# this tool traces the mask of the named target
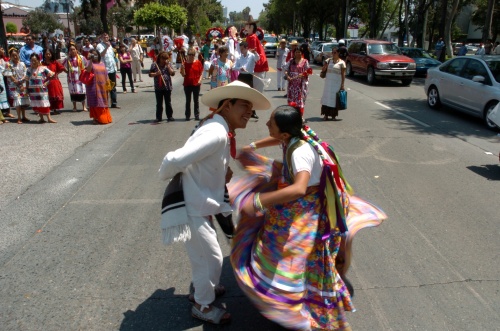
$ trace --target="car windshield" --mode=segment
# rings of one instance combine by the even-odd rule
[[[323,47],[323,51],[324,53],[331,52],[333,48],[334,47],[338,45],[335,44],[324,44]]]
[[[400,54],[400,51],[398,47],[394,44],[367,44],[368,54]]]
[[[489,60],[485,61],[492,73],[492,74],[496,81],[500,83],[500,59],[491,59],[493,60]]]
[[[270,36],[266,36],[265,38],[264,36],[264,39],[266,42],[275,43],[277,42],[277,38],[275,37]]]

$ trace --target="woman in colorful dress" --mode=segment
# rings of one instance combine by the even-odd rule
[[[58,123],[50,117],[50,105],[47,86],[54,75],[54,73],[41,64],[37,54],[32,53],[30,57],[30,61],[31,65],[27,72],[28,81],[27,79],[26,86],[33,110],[38,113],[40,118],[39,123],[45,123],[43,115],[47,116],[47,121],[50,123]]]
[[[58,74],[62,72],[67,72],[67,70],[60,62],[55,60],[53,52],[51,49],[45,49],[43,55],[44,60],[43,64],[51,71],[55,74],[50,80],[48,84],[48,92],[51,112],[52,110],[54,114],[60,114],[59,109],[64,109],[64,95],[61,82],[58,78]]]
[[[6,69],[7,69],[8,63],[3,58],[4,54],[4,50],[1,46],[0,49],[0,124],[7,123],[9,121],[5,119],[3,113],[4,111],[8,113],[10,108],[10,106],[8,102],[7,94],[7,90],[6,86],[4,82],[4,78],[3,74]]]
[[[85,105],[86,91],[85,86],[79,79],[82,72],[87,65],[87,60],[83,56],[79,55],[75,45],[71,43],[68,52],[68,57],[64,60],[63,64],[68,71],[67,79],[70,96],[71,100],[73,103],[73,111],[76,112],[77,110],[77,102],[82,102],[83,111],[87,111]]]
[[[228,59],[229,53],[229,49],[225,46],[219,46],[218,51],[219,58],[214,59],[209,70],[209,76],[212,76],[211,83],[211,89],[229,84],[231,77],[231,69],[233,65],[232,61]]]
[[[8,78],[4,75],[2,80],[4,91],[5,89],[5,96],[7,103],[8,104],[2,104],[1,110],[2,114],[2,118],[4,115],[5,117],[14,118],[15,116],[10,113],[10,106],[8,102],[9,96],[8,82]],[[0,46],[0,64],[4,69],[4,70],[8,69],[10,60],[8,56],[7,56],[4,48]],[[10,70],[6,70],[10,74]]]
[[[322,107],[321,108],[321,116],[323,114],[325,122],[330,115],[333,120],[337,120],[338,113],[337,96],[337,92],[344,89],[346,66],[343,60],[339,56],[339,51],[337,47],[332,49],[332,58],[327,60],[323,66],[322,71],[326,74],[323,94],[321,100]]]
[[[248,193],[244,193],[235,199],[235,184],[229,187],[229,194],[242,214],[233,239],[231,260],[238,284],[263,315],[289,329],[300,330],[352,330],[346,320],[345,311],[355,311],[351,301],[351,292],[346,288],[345,277],[350,257],[343,253],[350,248],[346,233],[356,231],[353,222],[361,227],[378,226],[386,216],[382,211],[370,204],[352,195],[352,190],[344,178],[337,158],[331,147],[320,139],[311,129],[303,125],[300,113],[292,106],[280,106],[272,114],[267,124],[270,137],[251,144],[245,150],[275,145],[281,142],[284,157],[282,162],[270,160],[252,153],[240,153],[239,161],[257,178],[268,177]],[[259,162],[267,165],[258,171]],[[248,187],[248,181],[239,185]]]
[[[127,76],[130,84],[132,93],[136,93],[132,79],[132,68],[131,70],[133,60],[131,55],[126,46],[123,43],[120,47],[119,55],[118,56],[120,64],[120,71],[122,78],[122,82],[123,94],[127,93],[126,81]]]
[[[294,103],[300,110],[302,117],[304,114],[304,107],[308,92],[308,76],[311,71],[308,60],[304,59],[302,51],[297,47],[293,55],[294,57],[284,65],[283,69],[285,78],[288,82],[287,96],[288,104]]]
[[[93,120],[93,124],[107,124],[112,123],[112,118],[108,106],[108,91],[104,88],[107,85],[108,75],[105,65],[101,60],[100,54],[96,49],[92,49],[89,53],[89,61],[87,65],[86,70],[93,73],[94,77],[90,83],[86,85],[86,89],[88,97],[87,102],[90,109],[90,116]]]
[[[25,83],[27,80],[27,69],[25,64],[21,62],[18,50],[14,48],[9,49],[10,60],[9,67],[11,72],[8,77],[9,99],[10,106],[16,108],[18,118],[17,123],[20,124],[31,121],[26,116],[25,112],[30,104],[30,100],[26,90],[25,89]]]

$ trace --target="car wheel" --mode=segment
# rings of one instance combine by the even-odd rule
[[[427,95],[428,95],[427,99],[427,103],[429,107],[435,109],[439,107],[440,105],[439,93],[436,87],[435,86],[431,86],[428,91]]]
[[[488,119],[488,116],[493,110],[497,104],[498,103],[492,102],[490,102],[486,107],[484,114],[484,120],[487,127],[491,130],[496,130],[500,129],[495,123]]]
[[[354,76],[354,72],[353,72],[351,63],[349,62],[347,62],[346,69],[346,75],[350,77],[353,77]]]
[[[403,79],[402,81],[402,85],[404,86],[408,86],[412,83],[412,79]]]
[[[375,74],[373,67],[369,67],[368,69],[367,76],[367,80],[369,85],[374,85],[376,81]]]

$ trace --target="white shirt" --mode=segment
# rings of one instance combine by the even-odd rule
[[[309,143],[306,143],[294,150],[291,158],[294,176],[296,176],[298,172],[305,171],[310,172],[310,178],[308,183],[308,187],[318,185],[320,181],[322,171],[323,163],[321,160],[319,155]],[[323,154],[329,159],[328,155],[321,146],[319,146]]]
[[[237,62],[236,61],[241,55],[240,47],[237,38],[236,40],[231,37],[229,37],[227,45],[228,45],[229,53],[231,56],[230,60],[232,60],[233,62]]]
[[[277,51],[277,69],[283,69],[281,68],[285,65],[287,56],[289,52],[290,52],[288,48],[281,49],[283,48],[279,47]]]
[[[140,60],[140,58],[143,53],[142,47],[138,44],[137,44],[129,49],[132,57],[135,60]]]
[[[110,73],[115,73],[116,71],[115,52],[114,54],[113,47],[109,46],[104,56],[101,56],[103,62],[109,74]],[[100,54],[101,53],[106,49],[107,45],[103,43],[99,43],[97,46],[97,50]]]
[[[187,212],[191,216],[205,216],[232,211],[231,206],[224,202],[225,177],[230,159],[230,145],[228,135],[229,129],[222,116],[215,114],[213,118],[208,120],[191,135],[183,147],[166,154],[159,170],[160,179],[167,180],[179,172],[183,172],[182,181]]]
[[[253,53],[249,51],[248,51],[246,55],[242,53],[240,57],[237,60],[233,69],[235,70],[239,70],[242,68],[246,70],[248,72],[253,74],[256,62],[259,61],[260,58],[258,53]]]

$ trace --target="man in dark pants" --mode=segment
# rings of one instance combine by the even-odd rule
[[[191,47],[187,52],[187,58],[185,62],[181,65],[180,73],[184,79],[183,85],[186,98],[185,115],[187,121],[189,121],[191,116],[191,95],[193,95],[194,103],[194,110],[195,120],[199,120],[199,96],[202,77],[203,69],[203,65],[200,61],[196,59],[196,53],[195,49]]]
[[[111,103],[111,108],[122,108],[117,105],[116,80],[116,76],[117,66],[115,54],[108,35],[107,33],[103,33],[101,37],[101,42],[97,46],[97,50],[100,54],[103,62],[105,65],[108,72],[108,76],[110,80],[114,85],[112,90],[110,91]]]

